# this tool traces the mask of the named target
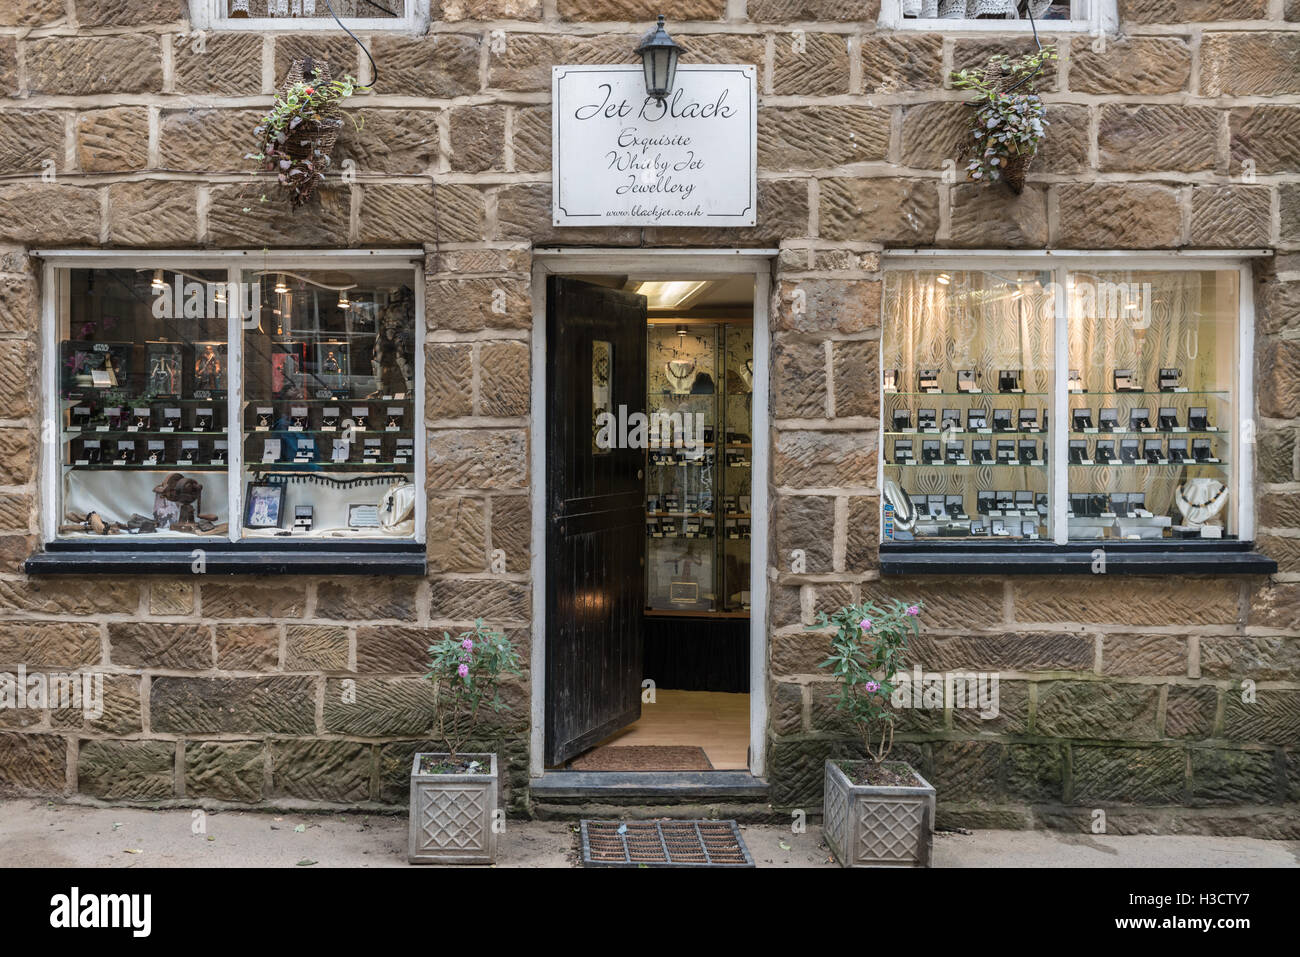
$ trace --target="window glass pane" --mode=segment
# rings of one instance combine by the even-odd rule
[[[255,285],[262,306],[257,324],[244,330],[243,375],[244,536],[407,538],[415,536],[416,431],[413,273],[407,269],[244,273],[244,281]]]
[[[59,410],[61,426],[58,536],[135,536],[228,535],[227,434],[227,287],[225,270],[121,269],[66,269],[58,272]]]
[[[1020,19],[1019,7],[1021,0],[899,0],[904,18],[981,19]],[[1064,0],[1030,0],[1029,11],[1036,20],[1071,20],[1074,3]]]
[[[1054,296],[1050,273],[1010,269],[995,271],[891,271],[886,274],[882,367],[884,447],[882,451],[882,536],[887,542],[926,539],[1048,539],[1052,533],[1049,469],[1048,412],[1051,391]]]
[[[1072,540],[1113,539],[1215,538],[1236,536],[1231,465],[1236,347],[1239,288],[1237,271],[1079,271],[1070,276],[1069,366],[1070,390],[1069,536]]]
[[[222,0],[228,16],[235,19],[246,18],[301,18],[333,20],[325,0]],[[405,0],[329,0],[335,13],[342,19],[357,18],[377,19],[400,18],[405,14]]]
[[[613,366],[612,353],[612,344],[605,340],[592,340],[592,416],[593,454],[608,454],[614,445],[600,440],[601,417],[611,414],[611,405],[610,400],[612,385],[611,379]]]

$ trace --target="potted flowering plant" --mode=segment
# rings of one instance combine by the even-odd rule
[[[824,771],[823,833],[842,866],[930,866],[935,790],[905,761],[886,761],[892,747],[895,713],[890,706],[894,676],[903,670],[908,641],[918,634],[921,605],[892,599],[882,607],[871,601],[842,608],[829,617],[822,611],[813,627],[835,626],[830,656],[820,664],[839,680],[839,690],[831,696],[838,710],[846,714],[861,737],[867,760],[827,759]]]
[[[292,207],[297,208],[305,204],[324,180],[325,172],[331,165],[331,153],[343,124],[341,103],[355,93],[364,90],[350,74],[333,81],[327,68],[308,58],[293,64],[280,94],[254,131],[259,149],[247,157],[261,162],[265,171],[274,172]]]
[[[1018,194],[1023,190],[1028,166],[1036,154],[1050,124],[1045,118],[1046,110],[1035,83],[1045,64],[1058,58],[1055,46],[1048,46],[1016,58],[1001,54],[990,57],[983,70],[961,70],[951,74],[953,87],[974,91],[978,96],[972,105],[974,113],[970,139],[961,146],[961,156],[967,163],[968,179],[988,185],[1001,181]]]
[[[428,648],[432,658],[426,678],[433,683],[434,734],[447,750],[415,754],[411,777],[409,833],[409,860],[413,863],[490,863],[495,859],[498,770],[496,753],[463,753],[462,749],[473,738],[483,707],[499,712],[509,710],[500,697],[499,684],[504,675],[520,675],[517,653],[503,633],[490,630],[478,618],[473,629],[454,637],[445,631],[442,639]]]

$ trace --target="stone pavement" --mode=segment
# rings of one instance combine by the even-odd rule
[[[406,867],[406,816],[285,812],[152,810],[64,805],[29,799],[0,800],[0,865],[50,867]],[[1056,832],[992,831],[936,834],[935,867],[1300,867],[1300,842],[1236,837],[1166,836],[1099,836]],[[577,822],[510,821],[501,840],[498,867],[572,867],[578,860]],[[759,867],[834,867],[817,826],[800,835],[777,825],[744,826],[744,838]]]

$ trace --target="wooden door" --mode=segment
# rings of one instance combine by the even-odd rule
[[[597,442],[597,414],[606,410],[619,420],[622,406],[628,416],[645,410],[646,297],[573,280],[550,277],[547,290],[547,365],[546,670],[546,764],[554,767],[639,718],[643,655],[644,567],[644,450],[619,440],[621,430],[613,429],[614,442]]]

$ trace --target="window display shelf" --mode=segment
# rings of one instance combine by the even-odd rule
[[[1006,399],[1023,398],[1046,398],[1051,393],[1039,392],[1008,392],[988,391],[978,392],[962,391],[952,392],[942,391],[920,392],[904,392],[885,389],[883,394],[887,397],[893,396],[922,398],[931,397],[964,397],[985,399],[990,398]]]
[[[64,469],[71,471],[127,471],[168,473],[177,472],[224,472],[227,468],[227,463],[166,463],[148,464],[140,463],[70,464],[64,463]]]
[[[1013,462],[971,462],[963,464],[953,463],[935,463],[901,462],[885,461],[884,466],[889,468],[928,469],[951,469],[970,470],[981,468],[1024,469],[1039,471],[1044,470],[1048,467],[1047,463],[1042,461],[1029,463]]]
[[[1131,397],[1156,397],[1175,398],[1179,396],[1214,396],[1227,399],[1231,397],[1231,392],[1220,390],[1182,390],[1174,391],[1166,390],[1144,391],[1125,390],[1117,391],[1082,391],[1070,390],[1067,395],[1072,396]]]
[[[92,427],[87,429],[64,429],[62,435],[66,438],[78,438],[119,437],[124,436],[159,439],[178,438],[226,438],[230,434],[226,431],[193,431],[186,429],[178,429],[170,431],[157,430],[97,429]]]

